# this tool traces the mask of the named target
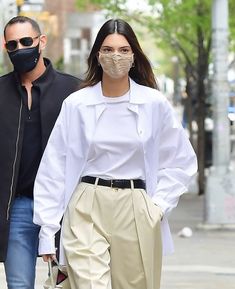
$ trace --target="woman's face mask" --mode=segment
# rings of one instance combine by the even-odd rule
[[[104,53],[99,52],[98,59],[101,66],[104,72],[112,78],[117,79],[121,78],[129,73],[129,71],[133,64],[134,60],[134,54],[127,54],[129,55],[117,53],[115,52],[106,54]]]

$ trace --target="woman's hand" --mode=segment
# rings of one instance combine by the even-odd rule
[[[55,262],[56,258],[56,255],[54,254],[44,254],[46,255],[42,255],[42,256],[44,262],[49,262],[50,260],[53,261],[54,260]]]

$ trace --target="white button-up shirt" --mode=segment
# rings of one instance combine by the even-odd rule
[[[93,86],[82,89],[70,95],[64,102],[59,116],[50,137],[39,168],[34,187],[34,222],[41,226],[39,238],[39,254],[55,253],[54,236],[60,227],[60,222],[71,196],[80,180],[81,175],[85,167],[89,150],[99,119],[106,107],[101,88],[101,82]],[[136,113],[137,131],[143,144],[146,179],[146,191],[153,201],[162,208],[164,215],[161,225],[162,230],[163,252],[168,253],[173,251],[173,244],[167,220],[167,216],[172,209],[176,207],[180,196],[186,191],[192,177],[197,172],[197,158],[184,130],[176,117],[172,107],[162,93],[156,90],[136,83],[130,79],[130,98],[129,109]],[[63,254],[59,262],[63,263]]]

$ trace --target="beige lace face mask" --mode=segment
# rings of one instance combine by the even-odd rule
[[[110,76],[112,78],[117,79],[122,77],[128,74],[129,71],[133,64],[134,60],[134,54],[124,55],[123,55],[119,53],[111,53],[107,54],[99,52],[99,62],[104,72]]]

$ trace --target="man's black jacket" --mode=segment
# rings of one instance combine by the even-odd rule
[[[26,116],[26,109],[22,101],[22,87],[18,76],[14,71],[8,74],[0,77],[0,262],[4,261],[6,257],[9,229],[9,213],[15,194],[15,190],[18,176],[22,145],[24,125],[24,120]],[[41,136],[42,134],[42,150],[44,150],[50,134],[61,108],[63,100],[71,93],[75,91],[79,88],[80,80],[70,75],[59,72],[53,69],[52,65],[48,59],[44,59],[47,68],[43,75],[32,83],[40,92]]]

